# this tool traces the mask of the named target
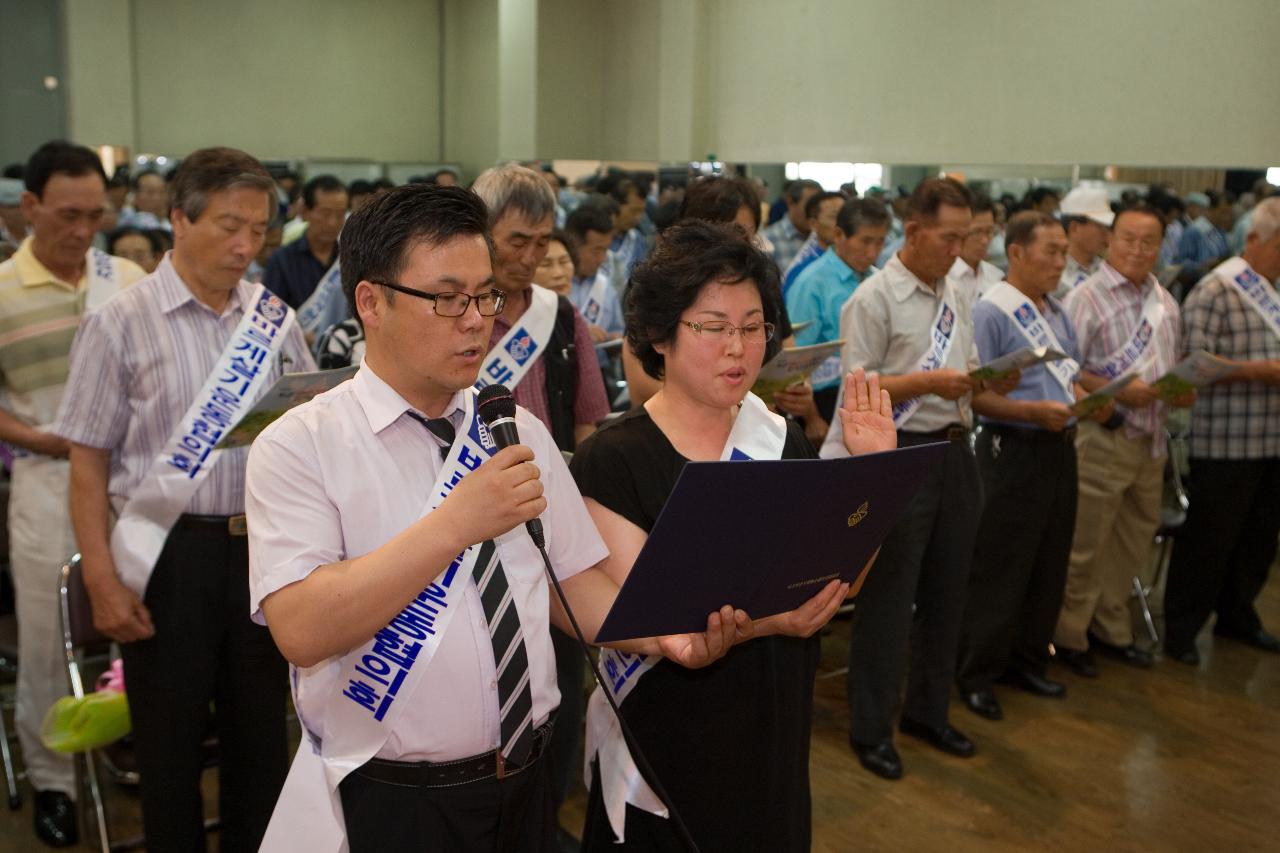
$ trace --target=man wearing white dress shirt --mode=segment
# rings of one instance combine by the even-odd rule
[[[294,667],[294,698],[305,736],[262,849],[324,851],[399,849],[467,851],[553,851],[555,820],[544,755],[559,700],[549,623],[572,631],[543,574],[543,563],[523,522],[542,516],[550,562],[589,642],[616,594],[616,586],[598,567],[607,554],[547,427],[522,407],[515,410],[521,444],[498,451],[476,421],[473,392],[494,320],[508,295],[495,287],[487,211],[481,199],[462,188],[408,185],[379,196],[349,219],[340,248],[344,290],[366,332],[367,351],[356,377],[289,413],[259,436],[250,457],[247,485],[251,559],[251,606]],[[687,665],[702,665],[724,653],[745,616],[713,616],[715,632],[627,644],[633,650],[666,655]]]
[[[993,202],[983,194],[974,194],[970,226],[960,247],[960,252],[948,274],[949,278],[958,291],[972,304],[990,287],[1004,280],[1004,271],[984,259],[993,238],[997,232]]]
[[[970,229],[970,193],[953,179],[928,179],[919,184],[908,202],[904,246],[883,268],[862,282],[841,311],[842,372],[860,367],[875,371],[895,402],[894,413],[900,447],[948,441],[945,457],[909,503],[884,542],[878,559],[882,570],[867,577],[852,621],[848,681],[851,745],[862,766],[885,779],[900,779],[904,768],[893,742],[893,722],[900,706],[899,730],[953,756],[970,757],[976,750],[971,740],[948,723],[948,710],[970,564],[981,508],[981,488],[976,463],[967,438],[973,411],[989,393],[1007,393],[1021,380],[1018,373],[990,387],[968,375],[979,366],[970,302],[947,276]],[[829,430],[821,456],[842,456],[839,419]]]
[[[243,511],[246,449],[212,450],[222,433],[283,372],[314,370],[313,362],[289,309],[262,288],[241,280],[263,239],[274,208],[271,177],[256,159],[235,149],[211,148],[190,153],[174,177],[171,219],[176,244],[153,274],[118,294],[83,320],[72,348],[70,373],[55,431],[71,443],[71,513],[95,626],[122,646],[142,790],[143,824],[149,850],[204,850],[204,826],[200,786],[212,704],[219,743],[220,844],[223,850],[256,850],[287,769],[285,718],[287,671],[267,632],[248,619],[248,554]]]

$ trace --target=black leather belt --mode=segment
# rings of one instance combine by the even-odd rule
[[[554,715],[534,731],[534,737],[529,759],[522,765],[516,766],[507,762],[499,749],[468,758],[445,762],[402,762],[380,759],[372,759],[352,772],[370,780],[404,787],[431,788],[457,787],[493,778],[502,779],[516,775],[536,764],[550,739],[554,726]]]
[[[216,515],[182,514],[174,526],[182,529],[212,532],[219,532],[232,537],[242,537],[247,536],[247,523],[246,516],[242,514],[228,516]]]
[[[1058,432],[1049,430],[990,423],[983,424],[983,430],[1011,439],[1039,443],[1057,444],[1068,443],[1074,443],[1076,432],[1076,426],[1070,426]]]
[[[956,443],[967,442],[969,437],[969,429],[960,425],[950,425],[941,429],[929,432],[914,432],[902,431],[898,432],[900,443],[917,444],[946,441]]]

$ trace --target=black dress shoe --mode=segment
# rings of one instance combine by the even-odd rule
[[[886,741],[881,743],[872,745],[866,745],[851,743],[853,749],[863,767],[876,775],[888,780],[899,780],[903,773],[903,767],[896,749],[891,741]]]
[[[947,723],[938,729],[904,717],[900,721],[899,728],[902,733],[925,741],[939,750],[955,756],[964,758],[971,757],[975,752],[975,747],[972,741],[959,731]]]
[[[1272,653],[1280,653],[1280,639],[1271,634],[1264,629],[1260,628],[1255,631],[1248,631],[1220,630],[1215,627],[1214,632],[1215,636],[1219,636],[1234,640],[1264,651]]]
[[[1080,651],[1063,647],[1056,647],[1054,659],[1083,678],[1096,678],[1099,673],[1090,651]]]
[[[52,847],[69,847],[79,842],[74,804],[68,795],[60,791],[38,791],[35,796],[34,811],[34,826],[37,837],[46,844]]]
[[[1164,652],[1165,657],[1190,666],[1198,666],[1201,661],[1200,655],[1194,645],[1183,647],[1166,644]]]
[[[1150,653],[1138,648],[1134,645],[1118,646],[1101,641],[1093,638],[1090,643],[1106,655],[1129,665],[1140,668],[1150,668],[1153,664],[1153,659]]]
[[[1066,698],[1066,685],[1029,671],[1010,667],[1004,674],[1000,680],[1004,683],[1012,685],[1032,694],[1049,698]]]
[[[972,712],[989,720],[997,721],[1003,719],[1002,709],[994,693],[990,690],[980,690],[972,692],[965,693],[963,697],[966,705]]]

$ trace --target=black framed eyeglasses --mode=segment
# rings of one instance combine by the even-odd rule
[[[396,283],[381,281],[371,281],[371,283],[383,286],[395,291],[432,301],[434,313],[441,317],[454,318],[464,315],[474,300],[480,315],[487,317],[495,316],[503,311],[507,295],[497,289],[476,295],[461,292],[449,291],[437,293],[429,293],[406,287]]]

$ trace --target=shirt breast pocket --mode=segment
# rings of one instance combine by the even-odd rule
[[[533,586],[541,582],[544,575],[541,557],[537,549],[524,526],[524,524],[495,539],[508,582],[513,585]]]

